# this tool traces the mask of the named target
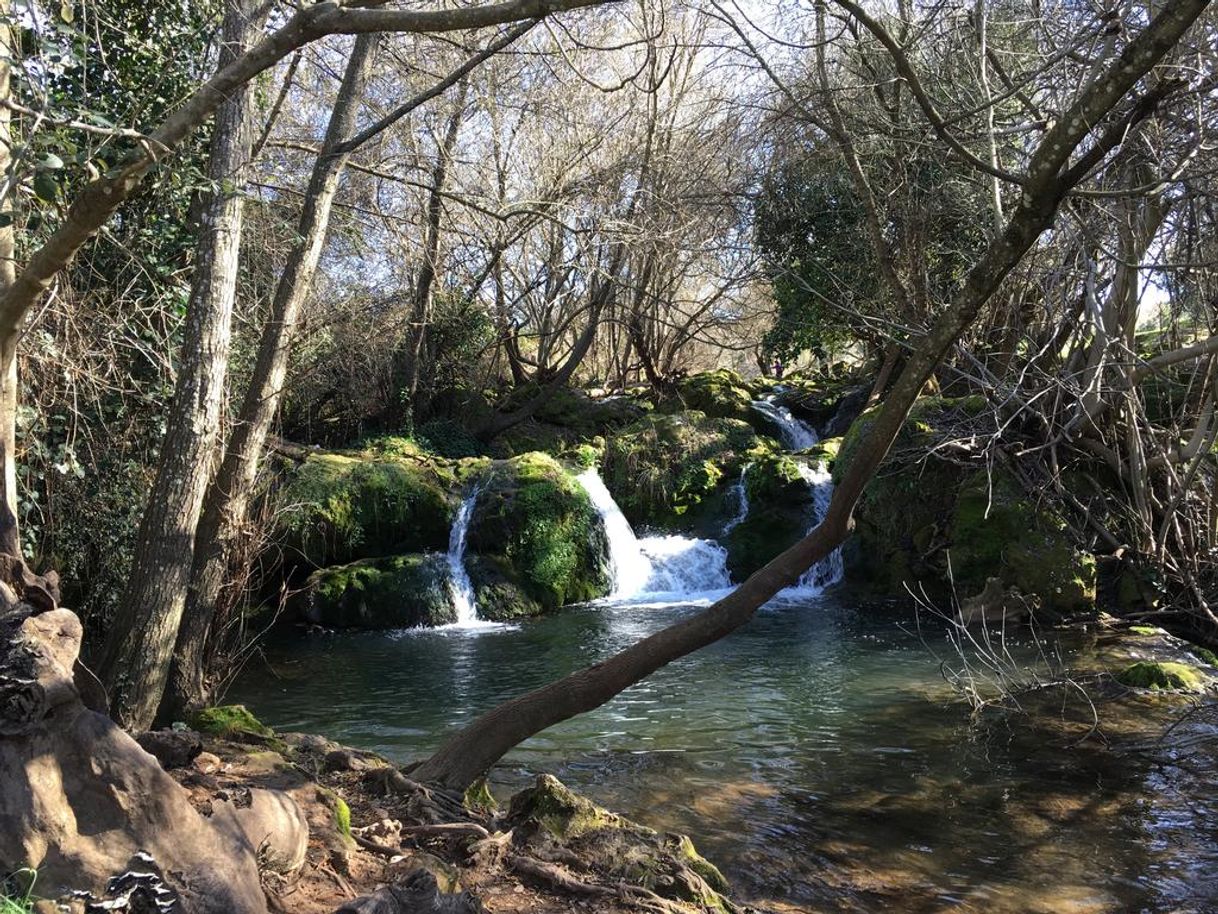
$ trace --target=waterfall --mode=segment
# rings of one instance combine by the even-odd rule
[[[449,580],[449,588],[457,618],[455,625],[459,627],[470,627],[482,624],[477,615],[476,599],[472,583],[464,564],[467,540],[468,526],[481,488],[476,486],[463,501],[458,510],[451,528],[447,556],[450,575]]]
[[[819,443],[819,436],[811,426],[795,417],[788,408],[770,399],[751,401],[752,408],[769,419],[778,426],[784,443],[790,451],[803,451]]]
[[[683,597],[731,588],[731,580],[726,566],[727,550],[713,540],[687,538],[679,535],[656,535],[643,538],[640,542],[640,547],[651,563],[652,569],[643,594]]]
[[[834,488],[831,475],[822,463],[814,468],[806,464],[800,463],[800,474],[812,490],[814,519],[809,531],[825,518],[833,493]],[[821,590],[841,580],[844,568],[840,545],[809,569],[798,581],[798,587]]]
[[[577,480],[589,497],[602,520],[609,546],[612,584],[613,590],[611,596],[617,597],[630,596],[644,589],[652,571],[651,563],[643,552],[631,526],[612,497],[596,469],[590,468],[578,476]]]
[[[682,598],[730,587],[730,577],[726,568],[727,552],[716,542],[676,535],[637,537],[595,468],[591,468],[578,475],[577,480],[587,493],[602,520],[609,545],[612,580],[611,598],[632,599],[647,596],[663,596],[667,598]]]
[[[737,505],[737,513],[724,525],[719,536],[726,537],[748,517],[749,505],[746,483],[746,476],[750,465],[746,464],[742,469],[738,480],[732,491]]]

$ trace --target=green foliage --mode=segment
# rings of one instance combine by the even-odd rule
[[[334,806],[335,826],[341,836],[350,839],[352,836],[351,830],[352,826],[351,819],[351,812],[348,804],[336,794],[334,796]]]
[[[479,575],[470,574],[479,588],[479,604],[483,604],[481,589],[508,581],[546,610],[603,595],[608,583],[604,569],[605,546],[596,513],[586,493],[558,462],[543,453],[525,454],[497,466],[476,504],[469,533],[469,549],[490,562],[479,567]]]
[[[370,559],[317,571],[310,577],[305,592],[306,613],[310,621],[332,628],[392,629],[436,626],[455,622],[456,618],[448,588],[448,572],[446,560],[442,555],[409,554],[377,559]]]
[[[608,439],[602,461],[602,474],[607,486],[629,520],[635,524],[666,529],[680,528],[683,518],[707,501],[724,479],[734,477],[739,471],[748,454],[758,446],[758,438],[750,426],[737,419],[712,419],[697,411],[667,415],[658,414],[645,417]]]
[[[484,445],[460,422],[454,419],[432,419],[419,426],[416,432],[416,438],[431,452],[449,458],[464,458],[484,456],[486,452]]]
[[[37,879],[37,871],[27,867],[8,875],[0,886],[0,914],[31,914],[34,910],[34,903],[38,900],[34,894],[34,890]]]
[[[1193,692],[1201,692],[1205,690],[1209,681],[1198,669],[1187,664],[1176,662],[1139,661],[1125,668],[1116,675],[1116,680],[1127,687],[1142,689]]]
[[[382,439],[382,447],[404,454],[400,457],[355,456],[329,453],[311,454],[279,491],[277,528],[283,541],[314,567],[324,567],[364,558],[446,548],[454,509],[448,491],[456,480],[451,467],[434,460],[404,456],[411,446],[400,439]]]
[[[263,724],[244,705],[229,705],[206,708],[193,715],[188,722],[194,729],[202,733],[222,738],[238,738],[244,735],[251,735],[261,737],[272,737],[275,733]]]

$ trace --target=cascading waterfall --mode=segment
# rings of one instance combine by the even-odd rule
[[[449,588],[457,618],[455,625],[459,627],[473,627],[484,623],[478,619],[474,589],[464,563],[469,523],[481,488],[476,486],[463,501],[456,514],[450,533],[447,561],[449,568]]]
[[[612,497],[596,469],[590,467],[578,476],[577,480],[589,497],[602,520],[609,546],[613,597],[630,596],[643,590],[651,576],[652,568],[649,560],[642,550],[629,523]]]
[[[822,463],[815,467],[800,463],[800,474],[812,490],[814,519],[809,531],[825,518],[834,490],[832,476]],[[809,569],[798,581],[798,587],[821,590],[841,580],[844,569],[840,545]]]
[[[779,404],[771,398],[751,402],[752,408],[765,416],[777,425],[784,443],[790,451],[801,451],[812,447],[818,443],[819,437],[817,433],[811,426],[795,417],[788,408]]]
[[[750,508],[746,484],[746,478],[748,470],[751,464],[746,464],[742,469],[738,480],[732,491],[737,505],[737,513],[724,525],[719,536],[724,537],[728,535],[746,519]]]
[[[609,546],[614,599],[632,599],[644,596],[686,597],[730,587],[730,577],[726,568],[727,553],[717,542],[674,535],[637,537],[595,468],[591,468],[578,475],[577,480],[585,490],[602,520]]]

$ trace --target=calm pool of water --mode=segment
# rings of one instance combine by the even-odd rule
[[[535,737],[508,756],[494,778],[504,794],[544,769],[617,811],[651,826],[685,831],[725,871],[742,897],[778,911],[1205,912],[1218,910],[1218,814],[1211,751],[1144,747],[1149,734],[1175,710],[1161,703],[1103,705],[1100,728],[1092,733],[1090,705],[1068,688],[1043,695],[1034,714],[974,714],[947,689],[935,654],[952,657],[941,629],[915,630],[907,607],[859,605],[841,593],[768,607],[747,627],[720,643],[672,665],[602,708]],[[228,694],[277,729],[314,732],[403,761],[418,757],[479,712],[619,649],[696,608],[608,605],[577,608],[514,628],[381,634],[321,635],[273,642]],[[1081,638],[1052,645],[1067,665],[1088,653]],[[1040,652],[1024,634],[1009,646],[1015,658],[1033,660]]]

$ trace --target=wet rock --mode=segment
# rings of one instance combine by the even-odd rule
[[[392,629],[437,626],[456,622],[456,615],[448,585],[448,568],[445,556],[438,554],[406,554],[382,558],[362,560],[346,565],[322,569],[309,577],[300,604],[308,621],[330,628]]]

